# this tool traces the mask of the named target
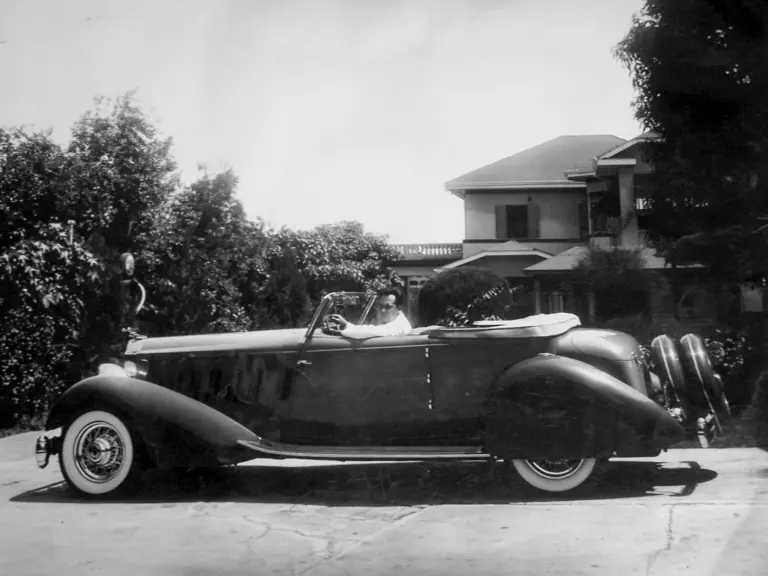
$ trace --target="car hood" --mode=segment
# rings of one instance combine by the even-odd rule
[[[126,355],[143,354],[158,354],[249,350],[263,352],[271,351],[276,352],[291,350],[295,350],[303,340],[307,329],[303,328],[285,329],[244,332],[149,338],[130,342],[126,349]]]

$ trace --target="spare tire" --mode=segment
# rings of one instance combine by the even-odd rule
[[[715,379],[715,375],[711,360],[701,337],[695,334],[687,334],[680,339],[680,343],[682,350],[683,361],[686,367],[691,374],[699,383],[707,393],[719,396],[718,389],[718,384]]]
[[[678,353],[676,344],[672,338],[666,335],[659,335],[652,340],[651,345],[651,352],[657,370],[662,378],[668,382],[671,386],[681,393],[685,391],[685,376],[682,362]]]

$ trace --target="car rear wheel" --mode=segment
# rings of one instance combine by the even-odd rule
[[[530,460],[516,459],[512,461],[513,465],[518,473],[526,483],[539,490],[546,492],[563,492],[573,490],[585,482],[591,475],[595,468],[597,462],[596,458],[580,459],[540,460]]]
[[[81,495],[93,497],[106,495],[130,487],[140,472],[137,444],[126,422],[112,412],[101,410],[90,410],[82,413],[72,421],[65,431],[59,456],[62,474],[70,487]]]

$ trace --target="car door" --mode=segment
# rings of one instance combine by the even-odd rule
[[[357,396],[353,411],[345,415],[345,421],[355,428],[360,444],[382,446],[429,445],[432,410],[432,391],[429,375],[428,336],[387,336],[362,340],[354,349],[354,361],[358,374]]]
[[[393,446],[417,442],[423,433],[424,423],[429,417],[431,392],[428,377],[427,338],[419,336],[393,337],[379,337],[360,340],[317,334],[299,355],[290,395],[289,415],[282,432],[282,441],[300,444],[363,446]]]
[[[480,441],[482,433],[482,416],[483,404],[489,387],[505,369],[519,361],[543,350],[542,345],[536,346],[531,339],[478,339],[468,338],[447,340],[433,339],[430,349],[431,374],[434,393],[433,406],[433,428],[436,436],[453,437],[455,445],[473,445]]]

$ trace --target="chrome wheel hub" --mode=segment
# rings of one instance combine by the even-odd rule
[[[114,478],[121,469],[125,456],[125,444],[118,431],[111,425],[105,422],[94,422],[85,427],[78,435],[74,443],[75,461],[79,472],[91,482],[104,483]]]
[[[555,460],[528,460],[527,462],[530,468],[540,475],[547,478],[554,479],[561,479],[569,477],[580,469],[583,463],[583,459],[559,459]]]

